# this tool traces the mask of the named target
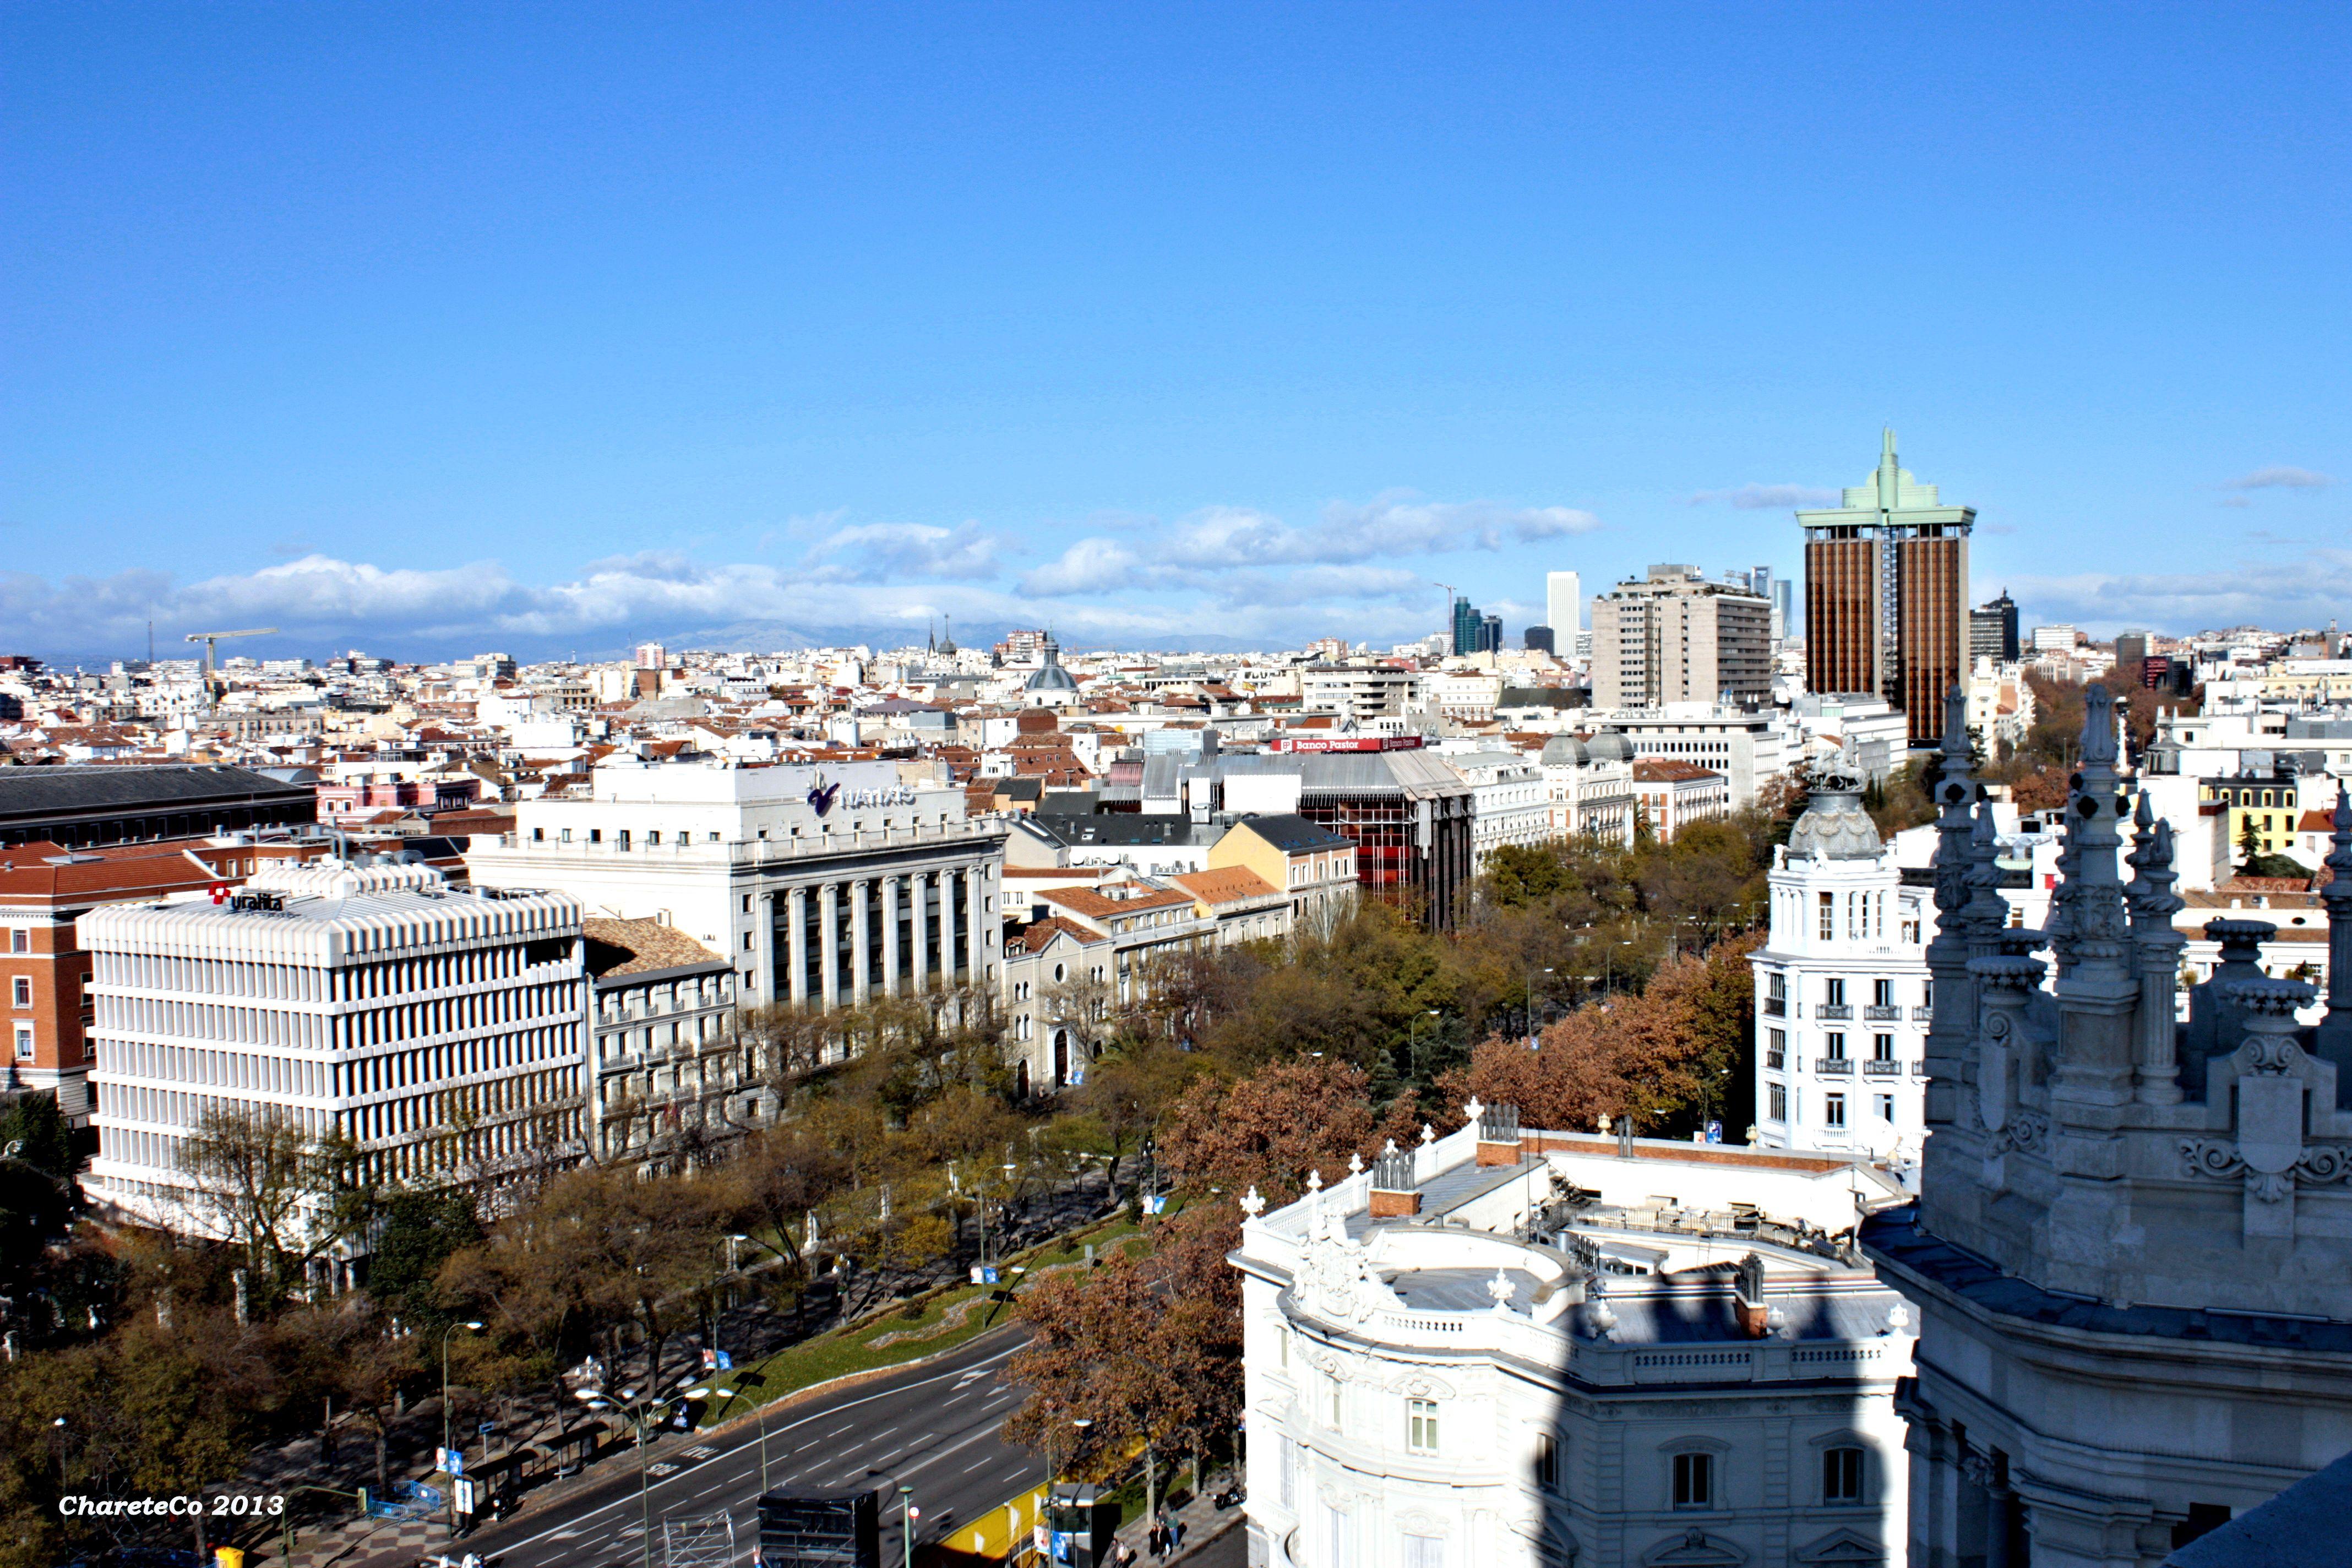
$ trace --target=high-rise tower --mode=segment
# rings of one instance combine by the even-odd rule
[[[1967,602],[1972,508],[1943,506],[1936,486],[1919,484],[1898,462],[1894,431],[1884,432],[1882,459],[1870,483],[1843,489],[1841,508],[1798,510],[1797,520],[1805,531],[1807,684],[1816,693],[1874,693],[1907,715],[1912,746],[1932,745],[1939,736],[1941,699],[1967,668],[1969,628]]]

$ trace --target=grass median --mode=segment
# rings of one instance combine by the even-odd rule
[[[865,1372],[884,1369],[952,1350],[1008,1320],[1012,1304],[985,1301],[990,1293],[1013,1289],[1046,1269],[1083,1265],[1088,1244],[1101,1256],[1108,1249],[1132,1250],[1144,1240],[1139,1228],[1122,1216],[1107,1220],[1056,1244],[1017,1256],[1000,1266],[1003,1282],[998,1286],[959,1285],[886,1308],[757,1362],[744,1363],[716,1380],[740,1390],[735,1400],[712,1399],[702,1412],[701,1426],[711,1426],[813,1385]],[[745,1388],[741,1382],[751,1375],[761,1382]]]

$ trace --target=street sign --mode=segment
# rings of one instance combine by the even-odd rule
[[[971,1283],[982,1285],[992,1285],[1000,1282],[1000,1269],[992,1265],[974,1265],[971,1269]]]
[[[437,1447],[436,1452],[436,1468],[455,1479],[464,1473],[464,1462],[462,1450],[452,1447]]]
[[[454,1505],[457,1512],[470,1515],[477,1511],[477,1482],[460,1478],[454,1481]]]
[[[1164,1213],[1167,1200],[1165,1194],[1153,1194],[1143,1196],[1143,1212],[1155,1215]]]
[[[716,1371],[730,1371],[734,1370],[730,1353],[719,1349],[716,1353]]]
[[[1706,1142],[1710,1144],[1721,1144],[1723,1141],[1723,1128],[1719,1120],[1710,1119],[1706,1125]]]

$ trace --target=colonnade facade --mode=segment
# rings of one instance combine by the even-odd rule
[[[995,863],[980,861],[960,866],[892,869],[821,878],[754,892],[755,969],[768,980],[762,990],[774,1001],[823,1009],[856,1005],[876,998],[963,984],[993,984],[999,977],[997,885]]]

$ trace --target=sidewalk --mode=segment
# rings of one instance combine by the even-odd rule
[[[1190,1556],[1242,1521],[1244,1510],[1239,1503],[1223,1510],[1213,1508],[1211,1499],[1228,1487],[1236,1484],[1237,1479],[1230,1469],[1222,1469],[1204,1479],[1203,1496],[1191,1497],[1176,1509],[1164,1509],[1170,1522],[1181,1526],[1181,1542],[1173,1555],[1156,1560],[1162,1563],[1178,1561]],[[1118,1531],[1118,1540],[1134,1550],[1139,1564],[1154,1563],[1146,1547],[1151,1520],[1139,1516]]]

